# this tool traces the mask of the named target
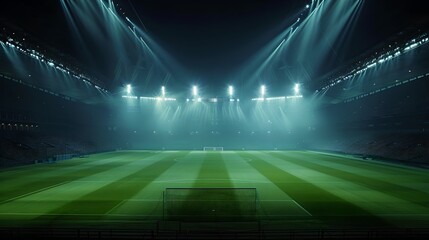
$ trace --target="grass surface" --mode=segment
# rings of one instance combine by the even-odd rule
[[[59,225],[124,224],[162,220],[164,216],[163,191],[167,188],[256,188],[258,197],[256,216],[252,215],[252,220],[256,219],[274,226],[295,228],[412,227],[429,227],[429,170],[405,167],[372,161],[364,161],[338,155],[304,151],[237,151],[213,152],[191,151],[122,151],[91,155],[87,158],[74,159],[52,164],[43,164],[0,170],[0,226]],[[225,215],[235,215],[236,219],[244,220],[238,215],[248,213],[240,196],[230,193],[190,191],[183,199],[181,214],[188,212],[190,216],[181,220],[192,221],[214,220],[206,217],[218,210],[215,220],[231,220]],[[224,210],[218,203],[222,200],[226,202]]]

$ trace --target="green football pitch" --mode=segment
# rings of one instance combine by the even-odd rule
[[[181,221],[256,221],[284,228],[309,228],[398,227],[429,228],[429,170],[358,159],[349,156],[307,151],[229,151],[215,152],[193,151],[119,151],[97,154],[50,164],[41,164],[0,170],[0,226],[55,226],[107,224],[116,225],[168,220]],[[176,189],[185,188],[179,199],[166,199],[165,191],[170,188]],[[238,189],[255,189],[257,194],[243,195]],[[171,201],[168,209],[166,209],[166,200]],[[248,198],[251,204],[248,210]]]

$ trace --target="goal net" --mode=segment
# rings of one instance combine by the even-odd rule
[[[223,151],[223,147],[204,147],[203,150],[206,151]]]
[[[258,201],[256,188],[166,188],[164,192],[164,220],[183,221],[251,221],[255,219],[257,211]]]

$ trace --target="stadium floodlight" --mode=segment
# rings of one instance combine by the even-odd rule
[[[301,95],[296,95],[292,96],[288,96],[285,98],[289,99],[293,99],[302,98],[304,97]]]
[[[131,94],[131,91],[132,89],[130,84],[127,84],[126,86],[126,90],[127,94]]]
[[[260,93],[261,97],[264,97],[266,93],[266,89],[265,85],[262,85],[260,89]]]
[[[234,89],[233,86],[230,85],[228,88],[228,93],[230,98],[232,98],[234,93]]]
[[[138,99],[138,97],[137,96],[123,95],[122,98],[131,99]]]
[[[194,97],[198,96],[198,90],[197,86],[194,85],[192,89],[192,92]]]
[[[295,95],[299,95],[300,91],[300,86],[298,83],[296,85],[295,83],[294,90]]]
[[[272,97],[266,98],[267,101],[280,100],[284,100],[287,98],[285,96],[282,96],[278,97]]]
[[[166,94],[165,87],[166,86],[162,86],[161,89],[161,93],[163,98],[164,98]]]

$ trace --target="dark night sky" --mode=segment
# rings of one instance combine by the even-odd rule
[[[179,4],[173,4],[169,1],[152,1],[145,4],[134,4],[146,27],[164,48],[181,63],[195,67],[197,73],[203,74],[221,71],[227,66],[231,67],[239,65],[289,24],[288,17],[291,23],[296,20],[289,17],[296,13],[305,6],[306,1],[236,1],[183,1]]]
[[[269,41],[295,20],[295,16],[310,0],[285,0],[281,1],[265,0],[254,1],[248,0],[217,0],[198,1],[190,0],[181,1],[175,0],[117,0],[116,2],[123,6],[127,15],[136,23],[141,26],[139,19],[143,22],[146,30],[173,58],[198,78],[203,78],[216,72],[232,72]],[[356,27],[356,35],[353,46],[348,55],[353,56],[382,41],[386,38],[410,26],[418,26],[423,22],[427,23],[428,15],[425,5],[425,1],[373,0],[366,0]],[[41,1],[27,0],[8,1],[8,7],[0,8],[0,20],[18,26],[38,39],[64,52],[73,56],[75,52],[70,31],[59,0],[45,0]]]

